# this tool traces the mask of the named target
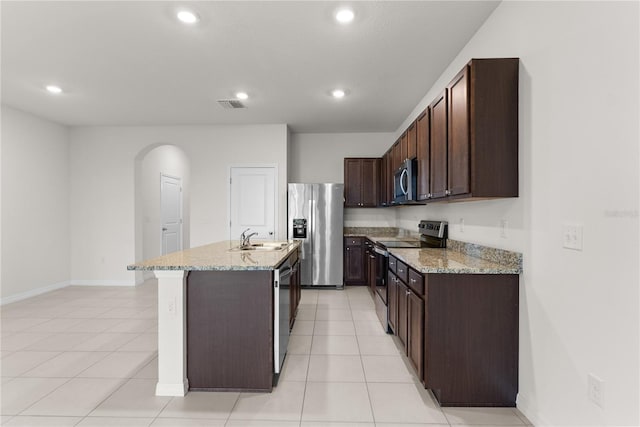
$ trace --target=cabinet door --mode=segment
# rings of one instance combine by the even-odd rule
[[[430,196],[430,164],[429,141],[429,111],[427,110],[418,117],[415,128],[416,132],[417,163],[418,167],[418,175],[417,190],[418,200],[427,200]]]
[[[447,107],[446,90],[430,105],[430,161],[431,173],[430,177],[431,193],[432,198],[441,198],[447,195]]]
[[[401,137],[400,142],[400,154],[401,152],[400,158],[400,162],[402,162],[408,158],[408,135],[406,131],[405,131]]]
[[[388,152],[387,171],[387,180],[386,185],[387,201],[390,206],[394,200],[393,188],[394,182],[394,173],[393,152],[391,148]]]
[[[407,337],[408,329],[408,312],[407,308],[408,296],[409,292],[408,288],[399,278],[397,282],[398,286],[398,290],[397,329],[397,335],[400,339],[405,349],[405,354],[407,353],[408,335]]]
[[[381,206],[387,206],[386,188],[387,172],[387,167],[386,163],[388,158],[386,154],[380,159],[380,168],[379,175],[380,173],[379,188],[379,201]]]
[[[417,130],[416,121],[414,121],[409,127],[407,131],[407,158],[412,159],[417,157]]]
[[[344,275],[345,283],[353,285],[358,284],[364,284],[365,280],[364,253],[364,249],[360,238],[360,244],[355,245],[351,244],[345,246],[344,267]],[[350,240],[354,238],[347,238]]]
[[[423,353],[424,321],[424,303],[422,299],[418,297],[415,293],[409,291],[407,299],[408,323],[408,333],[407,354],[421,381],[423,377]]]
[[[344,163],[344,173],[345,195],[345,207],[356,207],[360,206],[361,200],[362,174],[362,163],[360,159],[353,159],[345,158]]]
[[[369,159],[362,159],[362,177],[360,182],[361,186],[361,207],[377,207],[379,200],[378,196],[379,168],[380,160],[376,158]]]
[[[401,165],[402,161],[401,156],[401,141],[399,140],[394,144],[393,149],[393,165],[392,170],[394,171],[398,169]]]
[[[468,72],[468,67],[465,67],[454,79],[447,88],[448,96],[447,102],[448,106],[448,151],[448,185],[449,195],[466,194],[470,192],[470,145],[469,122],[470,118]]]
[[[388,274],[387,286],[388,288],[387,302],[388,306],[388,323],[391,330],[395,333],[397,333],[397,324],[398,302],[398,280],[396,276],[389,269]]]
[[[290,281],[290,312],[289,323],[290,329],[292,328],[295,320],[300,294],[300,266],[299,262],[296,262],[293,267],[293,269]]]

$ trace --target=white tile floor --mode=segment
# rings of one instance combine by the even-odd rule
[[[217,393],[191,392],[185,398],[157,397],[154,392],[157,375],[157,296],[155,280],[134,288],[70,287],[1,307],[1,413],[0,424],[10,426],[119,426],[334,427],[425,427],[477,425],[490,426],[523,426],[530,423],[513,408],[439,408],[428,391],[420,385],[394,339],[383,331],[374,312],[372,300],[365,287],[354,287],[343,290],[303,290],[303,296],[280,381],[272,393]]]

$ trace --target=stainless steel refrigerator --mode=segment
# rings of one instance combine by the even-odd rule
[[[329,286],[343,288],[343,222],[344,184],[311,184],[289,183],[288,188],[288,239],[301,240],[301,260],[300,265],[302,286]]]

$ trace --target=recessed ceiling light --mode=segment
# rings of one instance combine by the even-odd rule
[[[188,10],[180,10],[176,15],[178,19],[182,22],[186,24],[195,24],[199,19],[196,13],[193,12]]]
[[[342,24],[346,24],[352,22],[354,18],[354,13],[351,9],[345,8],[337,11],[335,15],[335,19],[340,23]]]
[[[60,94],[63,92],[61,88],[59,86],[53,85],[48,85],[47,84],[46,89],[49,93],[56,94]]]
[[[346,94],[346,93],[344,90],[340,89],[335,89],[331,91],[331,94],[334,98],[339,99],[343,98]]]
[[[245,100],[249,98],[248,94],[245,92],[237,92],[236,94],[236,98],[241,100]]]

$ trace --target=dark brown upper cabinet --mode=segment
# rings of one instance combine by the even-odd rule
[[[435,99],[429,107],[430,115],[430,189],[429,199],[445,198],[447,195],[447,94],[445,90]]]
[[[400,162],[398,165],[399,168],[401,166],[402,162],[408,158],[408,132],[405,131],[401,137],[400,142],[400,151],[401,153],[400,158]]]
[[[345,207],[377,207],[379,202],[380,162],[380,158],[344,158],[344,165],[345,203]]]
[[[448,133],[447,137],[448,167],[447,190],[450,199],[465,198],[479,198],[518,197],[518,80],[519,58],[501,58],[499,59],[472,59],[447,87]]]
[[[448,172],[447,195],[457,195],[470,193],[470,140],[469,127],[470,123],[469,82],[469,67],[467,66],[459,73],[447,87],[447,100],[448,106],[447,129],[448,133],[447,158]]]
[[[417,197],[419,201],[427,200],[430,196],[430,157],[429,134],[429,110],[425,110],[418,118],[415,125],[416,133],[416,140],[418,173],[417,192]]]
[[[407,137],[407,159],[413,159],[417,157],[417,127],[416,125],[417,121],[414,121],[408,128],[406,133]]]
[[[402,161],[401,138],[395,142],[395,143],[392,148],[393,154],[393,158],[392,171],[393,171],[397,170],[401,165]]]

